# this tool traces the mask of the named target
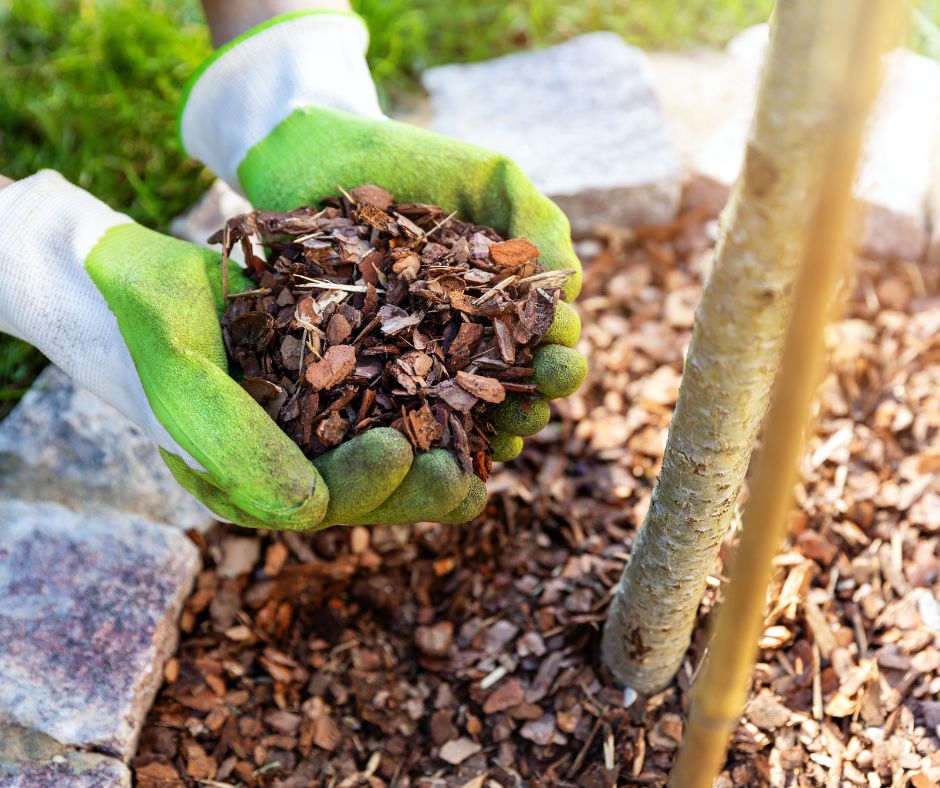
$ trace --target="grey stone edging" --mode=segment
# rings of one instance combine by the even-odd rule
[[[33,728],[67,745],[91,749],[127,760],[134,754],[141,727],[162,680],[162,667],[177,645],[177,619],[201,565],[198,550],[183,533],[130,514],[91,515],[71,510],[59,504],[6,499],[0,507],[0,645],[0,722]]]
[[[77,385],[62,371],[50,364],[39,377],[11,414],[0,423],[0,496],[42,501],[56,501],[77,510],[97,511],[107,509],[130,513],[185,530],[192,528],[204,531],[215,522],[214,516],[175,481],[156,448],[143,431],[111,407]]]
[[[131,788],[131,772],[124,763],[110,756],[80,751],[65,746],[50,737],[37,731],[13,725],[0,725],[0,788]]]

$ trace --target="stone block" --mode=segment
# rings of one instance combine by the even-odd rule
[[[870,256],[880,259],[895,257],[915,261],[922,259],[928,242],[927,207],[933,174],[931,166],[940,138],[940,63],[901,48],[888,54],[885,61],[885,81],[867,128],[862,161],[854,192],[868,210],[860,240],[861,247]]]
[[[213,515],[177,483],[144,432],[115,410],[76,384],[57,368],[51,366],[43,372],[17,407],[0,425],[0,495],[35,500],[53,500],[75,508],[113,508],[185,529],[207,529],[215,520]]]
[[[749,74],[750,82],[735,73],[735,62],[731,55],[724,51],[705,49],[689,52],[652,52],[648,54],[655,89],[664,113],[669,133],[674,142],[684,173],[692,173],[703,149],[703,143],[728,122],[729,112],[741,111],[743,115],[735,126],[746,128],[750,118],[751,107],[743,104],[753,94],[755,73]],[[740,160],[731,162],[730,181],[736,176]]]
[[[5,499],[0,510],[0,723],[33,728],[68,746],[87,748],[125,760],[133,756],[142,723],[162,680],[162,668],[177,644],[177,618],[201,565],[197,550],[183,533],[142,518],[113,512],[109,516],[79,513],[58,504]]]
[[[765,45],[766,27],[756,26],[739,34],[724,51],[702,50],[685,53],[658,52],[650,55],[652,73],[658,97],[664,109],[670,134],[676,142],[685,178],[683,207],[701,209],[711,214],[718,214],[725,204],[743,161],[743,151],[750,125]]]
[[[864,211],[858,246],[863,254],[879,259],[921,260],[928,241],[927,207],[932,178],[930,165],[940,140],[940,63],[899,48],[885,57],[885,81],[868,124],[855,191]],[[723,204],[741,168],[761,70],[768,43],[768,26],[759,24],[741,33],[730,43],[724,56],[705,57],[681,55],[652,59],[657,89],[669,115],[675,136],[682,142],[683,160],[690,174],[684,202],[718,211]],[[701,66],[701,72],[690,88],[691,73]],[[721,101],[721,113],[713,112],[715,101]]]
[[[930,229],[930,238],[927,256],[927,264],[940,272],[940,142],[934,152],[932,168],[932,178],[930,192],[928,199],[928,221]]]
[[[422,79],[432,101],[435,131],[502,153],[512,158],[543,192],[555,199],[568,215],[575,235],[587,234],[596,223],[624,226],[670,221],[677,211],[681,185],[679,161],[656,96],[647,56],[612,33],[598,31],[550,48],[515,54],[476,64],[448,65],[427,70]]]
[[[126,765],[111,757],[94,753],[76,751],[39,732],[18,726],[0,725],[0,788],[131,788],[130,771]]]

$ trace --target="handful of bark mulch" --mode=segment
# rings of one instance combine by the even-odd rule
[[[524,398],[535,396],[531,352],[553,323],[559,292],[572,271],[543,272],[538,263],[538,248],[524,237],[505,241],[491,229],[462,221],[435,205],[397,203],[387,190],[369,183],[324,201],[321,208],[306,206],[284,213],[257,211],[235,217],[208,240],[223,246],[223,285],[229,304],[221,321],[228,358],[244,372],[243,386],[310,458],[316,456],[373,427],[388,426],[402,431],[417,451],[440,447],[454,451],[464,469],[485,479],[490,466],[488,408],[503,401],[509,392]],[[235,244],[240,244],[256,289],[228,294],[227,259]],[[263,246],[267,260],[256,255]]]

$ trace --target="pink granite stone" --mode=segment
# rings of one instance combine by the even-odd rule
[[[58,504],[7,499],[0,501],[0,677],[0,723],[15,724],[39,730],[63,744],[93,749],[126,760],[133,755],[144,718],[161,682],[163,665],[177,643],[177,618],[200,565],[198,551],[183,533],[135,516],[114,513],[94,515],[77,513]]]

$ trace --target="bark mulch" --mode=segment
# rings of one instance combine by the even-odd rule
[[[244,373],[242,384],[310,458],[375,427],[388,426],[404,433],[416,451],[439,447],[454,451],[465,471],[486,480],[491,466],[489,410],[512,393],[524,408],[535,396],[533,350],[552,325],[560,290],[573,271],[543,271],[538,263],[539,249],[525,238],[504,240],[491,229],[460,221],[436,205],[395,203],[392,195],[381,187],[364,183],[339,198],[285,212],[255,211],[232,218],[209,241],[222,243],[223,290],[227,290],[227,257],[240,244],[255,288],[231,295],[221,325],[230,362]],[[266,261],[254,253],[259,246],[268,252]]]
[[[337,528],[311,535],[254,533],[229,527],[199,538],[206,566],[183,613],[181,643],[145,728],[134,766],[138,785],[551,786],[662,785],[681,737],[690,681],[701,656],[709,613],[718,600],[733,533],[726,541],[701,610],[696,640],[673,686],[651,698],[618,689],[597,662],[598,635],[611,589],[625,563],[656,475],[702,281],[710,264],[715,225],[689,213],[674,224],[583,243],[588,285],[579,303],[591,373],[580,393],[555,405],[556,419],[512,462],[490,477],[491,502],[479,520],[467,526]],[[832,370],[825,381],[802,473],[791,539],[779,555],[748,706],[734,736],[721,786],[934,786],[940,783],[940,307],[937,272],[901,262],[889,266],[860,261],[856,286],[845,317],[830,329]]]

